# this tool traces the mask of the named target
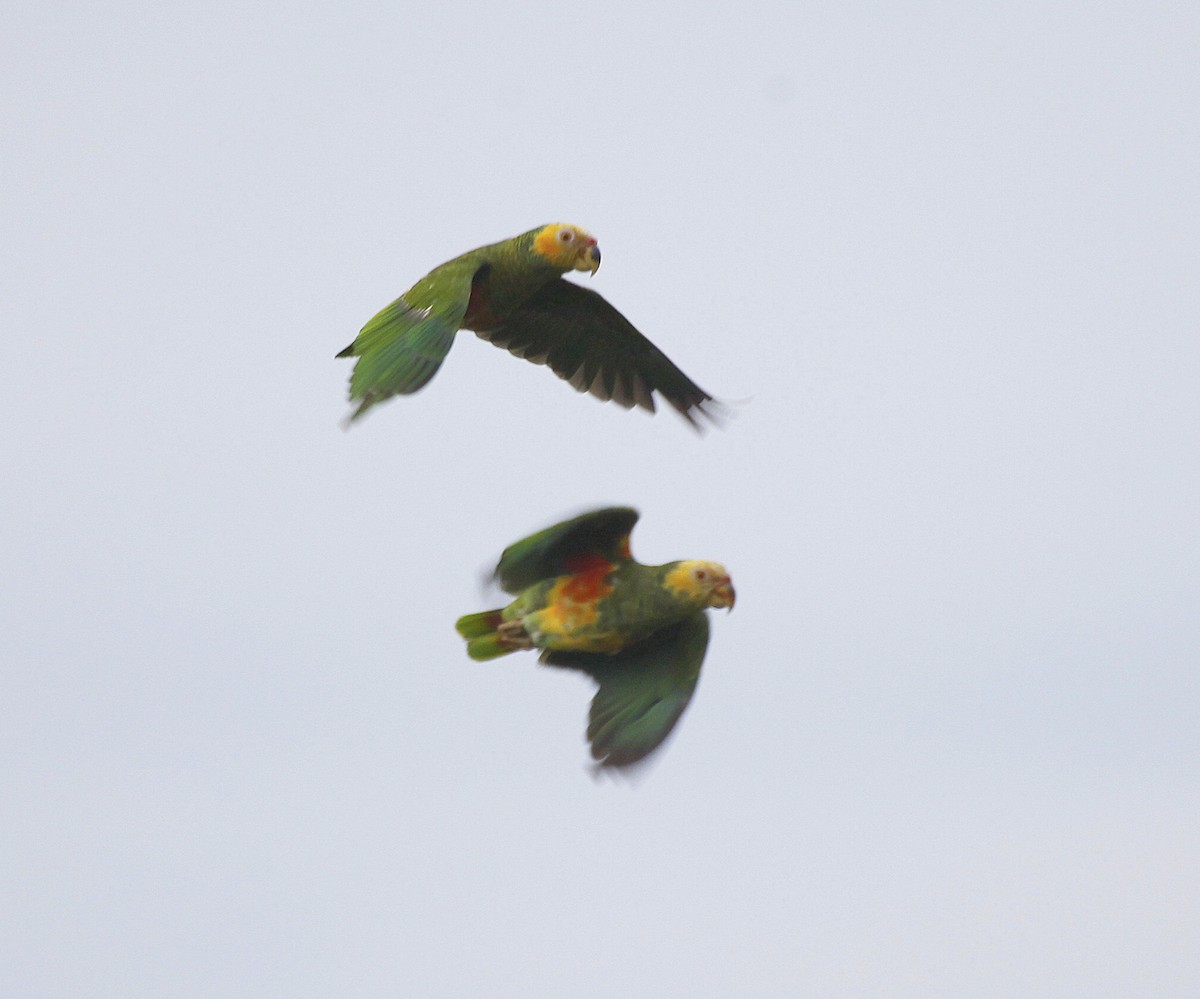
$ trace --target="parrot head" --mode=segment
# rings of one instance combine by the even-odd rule
[[[736,597],[729,573],[721,563],[699,560],[687,560],[678,563],[672,568],[665,580],[667,586],[672,589],[682,591],[697,600],[704,607],[733,609]]]
[[[594,274],[600,265],[601,256],[596,239],[580,227],[563,223],[555,223],[543,227],[534,238],[534,250],[558,269],[563,271],[578,270]]]

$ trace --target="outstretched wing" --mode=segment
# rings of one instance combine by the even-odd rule
[[[709,637],[707,614],[703,610],[617,654],[544,651],[540,659],[545,664],[585,671],[600,684],[591,704],[587,734],[593,757],[602,768],[620,768],[639,762],[660,746],[674,728],[689,702],[697,684]]]
[[[587,391],[605,401],[610,399],[627,408],[637,405],[655,412],[654,392],[658,392],[697,430],[697,415],[714,418],[705,408],[714,398],[689,379],[672,361],[599,294],[561,278],[549,283],[495,328],[475,331],[480,337],[534,363],[544,363],[580,391]]]
[[[616,507],[596,510],[555,525],[517,542],[505,549],[494,573],[504,591],[515,595],[540,580],[579,571],[589,557],[599,557],[613,563],[629,559],[629,535],[639,516],[637,511],[630,508]]]
[[[479,265],[454,261],[435,270],[403,296],[384,308],[363,327],[355,341],[335,356],[341,357],[356,356],[358,360],[350,379],[349,400],[359,405],[348,420],[355,421],[374,405],[398,394],[410,394],[420,389],[433,377],[452,345],[455,333],[460,329],[469,303],[473,277]]]

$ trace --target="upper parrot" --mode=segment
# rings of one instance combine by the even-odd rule
[[[542,663],[585,671],[600,684],[591,704],[587,736],[599,767],[619,768],[641,761],[664,741],[687,706],[696,685],[708,641],[707,608],[733,608],[736,596],[727,570],[716,562],[689,560],[648,567],[631,559],[628,536],[639,515],[630,508],[607,508],[590,512],[553,526],[506,548],[494,573],[503,589],[516,597],[507,607],[463,616],[455,624],[471,658],[482,661],[523,649],[540,648]]]
[[[629,408],[636,404],[654,412],[656,390],[695,428],[697,414],[713,419],[704,406],[713,400],[597,293],[562,279],[569,270],[596,272],[602,259],[595,239],[580,227],[562,223],[543,226],[507,240],[478,248],[437,267],[367,323],[353,342],[336,356],[359,357],[350,379],[351,423],[391,395],[415,393],[433,377],[461,328],[533,362],[546,365],[577,388]]]

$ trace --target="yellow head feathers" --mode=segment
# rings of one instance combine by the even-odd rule
[[[594,272],[599,268],[601,256],[596,239],[582,228],[567,223],[555,223],[543,227],[534,237],[533,250],[557,268],[564,271],[575,270]]]
[[[736,597],[729,573],[721,563],[699,560],[687,560],[676,563],[666,575],[664,582],[669,589],[683,592],[701,602],[703,607],[733,608]]]

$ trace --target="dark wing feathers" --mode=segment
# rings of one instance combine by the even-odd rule
[[[663,629],[651,637],[617,654],[544,651],[540,661],[549,665],[580,670],[592,676],[600,684],[591,704],[587,733],[592,755],[600,768],[619,768],[638,763],[661,745],[673,729],[689,703],[697,683],[710,634],[706,612],[701,611],[679,623]]]
[[[578,389],[629,408],[637,405],[654,412],[654,392],[658,392],[695,428],[697,414],[714,418],[705,408],[714,398],[689,379],[672,361],[599,294],[561,278],[549,283],[495,328],[475,331],[480,337],[534,363],[543,363]]]
[[[592,511],[555,525],[511,545],[504,551],[495,572],[496,577],[504,590],[514,595],[541,580],[569,572],[568,561],[581,555],[597,554],[613,562],[626,557],[628,537],[638,518],[638,512],[630,508],[615,507]]]

